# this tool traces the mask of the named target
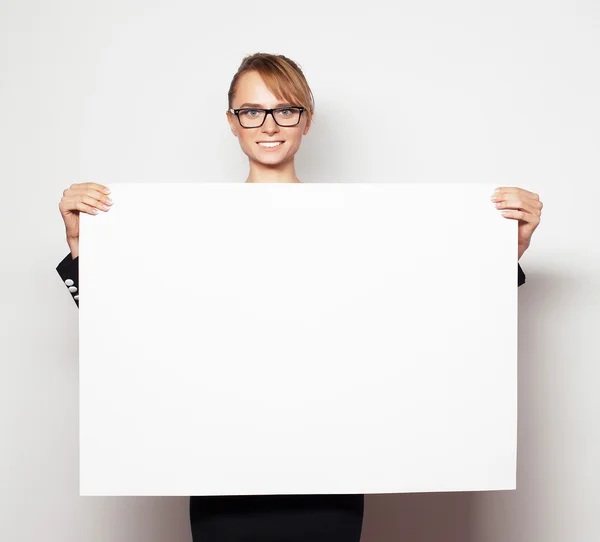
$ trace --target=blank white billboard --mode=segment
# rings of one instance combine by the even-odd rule
[[[113,208],[97,216],[81,215],[80,274],[80,489],[82,495],[184,495],[366,493],[493,490],[515,488],[517,417],[517,223],[501,216],[490,201],[495,184],[309,183],[111,183]]]

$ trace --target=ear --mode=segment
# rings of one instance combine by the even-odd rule
[[[230,111],[226,111],[226,115],[231,131],[232,132],[234,136],[238,137],[237,131],[237,127],[235,115],[231,114]]]
[[[307,135],[310,129],[311,125],[312,119],[309,118],[306,123],[305,127],[303,131],[303,135]]]

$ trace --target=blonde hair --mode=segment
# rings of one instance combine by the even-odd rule
[[[266,86],[277,98],[305,108],[305,113],[310,121],[314,113],[314,96],[299,65],[292,60],[284,56],[265,53],[255,53],[244,58],[231,82],[228,94],[228,103],[231,110],[234,96],[237,90],[239,79],[243,73],[250,71],[256,71],[264,81]]]

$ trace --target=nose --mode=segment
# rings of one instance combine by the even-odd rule
[[[272,112],[267,114],[262,127],[262,131],[266,133],[271,134],[275,133],[279,131],[279,127],[275,121],[274,117]]]

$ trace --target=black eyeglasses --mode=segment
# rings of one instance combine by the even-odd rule
[[[229,111],[237,116],[240,125],[244,128],[254,128],[261,127],[264,123],[268,114],[271,114],[276,124],[282,127],[292,127],[298,125],[302,114],[305,109],[304,107],[289,106],[271,109],[253,108],[231,109]]]

